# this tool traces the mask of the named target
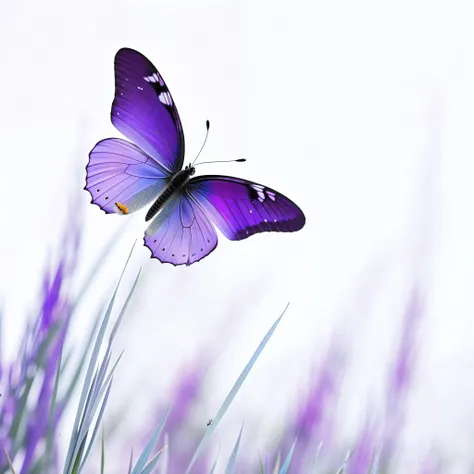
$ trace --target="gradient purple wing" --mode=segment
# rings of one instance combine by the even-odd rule
[[[163,166],[171,173],[178,171],[182,168],[185,148],[182,125],[175,105],[169,90],[160,74],[152,63],[140,53],[132,49],[122,47],[115,56],[115,97],[112,105],[111,116],[112,122],[117,129]]]
[[[92,196],[92,203],[97,205],[107,213],[130,213],[146,205],[159,195],[168,182],[169,174],[163,167],[133,144],[124,140],[112,138],[99,141],[89,154],[89,162],[86,168],[86,188]]]
[[[154,219],[146,231],[144,240],[145,244],[152,252],[152,258],[156,258],[164,263],[170,263],[174,265],[190,265],[202,259],[216,248],[218,240],[216,230],[201,207],[193,197],[183,193],[178,193],[170,199],[165,206]]]
[[[256,233],[271,231],[282,232],[292,232],[300,230],[305,225],[305,216],[298,206],[289,199],[276,191],[262,185],[241,179],[223,176],[201,176],[190,180],[188,184],[188,192],[202,207],[208,214],[224,236],[231,240],[241,240],[247,238]]]

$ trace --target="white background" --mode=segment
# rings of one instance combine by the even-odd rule
[[[201,423],[212,416],[263,335],[289,300],[289,311],[222,425],[222,440],[235,436],[243,420],[247,423],[249,441],[263,444],[269,429],[281,420],[302,396],[310,367],[322,359],[331,340],[344,344],[350,361],[341,402],[340,436],[351,440],[367,417],[377,417],[383,408],[383,384],[399,333],[407,291],[418,279],[427,299],[419,339],[419,357],[409,409],[405,455],[407,465],[414,466],[432,446],[453,462],[451,472],[465,472],[465,462],[472,457],[474,382],[474,319],[473,40],[473,7],[469,1],[347,1],[325,2],[112,1],[76,2],[3,0],[0,18],[0,86],[2,93],[0,120],[1,170],[0,288],[7,319],[7,348],[12,354],[25,317],[33,311],[42,269],[57,249],[65,219],[83,219],[83,243],[79,271],[87,270],[125,218],[105,215],[93,205],[83,188],[88,151],[102,138],[119,135],[108,120],[113,94],[113,58],[119,47],[128,46],[141,51],[157,66],[171,90],[185,128],[187,162],[194,158],[204,137],[206,118],[211,121],[210,137],[202,156],[207,160],[246,157],[248,163],[208,165],[199,171],[232,174],[266,184],[288,195],[303,208],[308,220],[304,230],[295,234],[265,234],[237,243],[221,238],[217,250],[204,260],[188,268],[176,268],[148,259],[149,251],[141,245],[143,214],[134,216],[116,244],[113,257],[92,282],[92,294],[77,320],[77,336],[90,324],[95,303],[115,283],[134,239],[138,238],[126,284],[143,264],[143,279],[117,345],[126,349],[111,406],[122,406],[124,398],[137,397],[144,405],[131,407],[130,425],[143,426],[146,406],[164,395],[177,369],[205,351],[214,361]]]

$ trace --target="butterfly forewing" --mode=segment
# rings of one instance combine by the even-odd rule
[[[168,181],[169,173],[153,159],[148,156],[133,144],[121,139],[105,139],[96,144],[89,155],[89,162],[86,168],[86,188],[92,196],[92,203],[96,204],[107,213],[130,213],[150,203],[164,188]]]
[[[111,120],[115,127],[171,173],[175,173],[181,169],[183,164],[185,146],[182,125],[172,96],[162,77],[153,64],[142,54],[132,49],[122,48],[117,53],[115,59],[115,95],[111,112]]]
[[[305,225],[305,216],[299,207],[289,199],[280,193],[268,187],[237,178],[222,176],[203,176],[190,179],[186,190],[201,206],[207,212],[224,236],[231,240],[241,240],[257,233],[270,231],[283,232],[292,232],[300,230]]]

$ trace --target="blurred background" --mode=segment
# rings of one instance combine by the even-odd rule
[[[81,222],[82,243],[76,272],[83,278],[106,246],[110,251],[93,280],[73,325],[78,344],[91,324],[98,304],[109,296],[134,241],[138,239],[126,277],[128,283],[143,265],[143,278],[122,326],[117,347],[125,350],[109,405],[110,424],[125,412],[122,442],[129,443],[172,392],[183,371],[202,375],[204,393],[190,415],[190,423],[203,428],[216,411],[258,343],[289,301],[288,311],[225,418],[215,442],[223,455],[229,454],[242,423],[246,425],[242,443],[257,459],[296,416],[325,369],[331,378],[330,403],[321,411],[330,418],[316,437],[336,440],[341,448],[355,445],[367,430],[378,435],[398,430],[397,472],[414,472],[429,457],[447,461],[445,472],[465,473],[473,463],[474,317],[473,3],[466,0],[428,1],[255,2],[108,0],[78,2],[3,0],[0,18],[2,111],[0,115],[1,173],[0,290],[6,315],[6,352],[13,354],[25,320],[35,305],[42,268],[60,255],[62,228],[73,219]],[[113,57],[124,45],[139,50],[154,63],[170,87],[184,126],[188,162],[193,160],[205,136],[205,119],[211,120],[210,137],[202,155],[207,160],[247,158],[246,164],[208,164],[201,172],[234,175],[263,183],[291,197],[306,213],[307,225],[296,234],[262,234],[240,242],[229,242],[221,235],[216,252],[188,269],[159,264],[142,245],[145,210],[133,216],[104,215],[83,189],[89,150],[102,138],[121,136],[109,119],[114,90]]]

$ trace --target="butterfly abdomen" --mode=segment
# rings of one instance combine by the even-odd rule
[[[146,214],[145,221],[151,220],[163,207],[166,203],[172,196],[174,194],[182,189],[189,180],[191,175],[194,174],[194,168],[186,168],[177,173],[171,180],[168,185],[158,197],[152,205]]]

